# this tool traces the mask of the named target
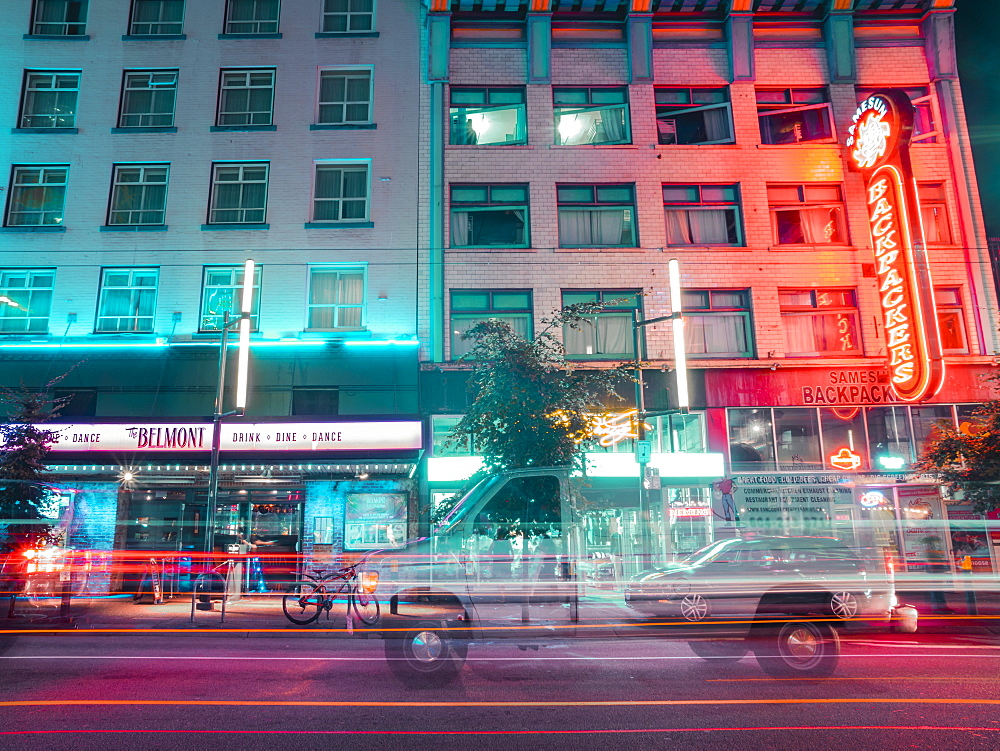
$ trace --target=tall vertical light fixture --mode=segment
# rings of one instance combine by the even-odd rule
[[[685,414],[689,408],[689,397],[687,368],[684,333],[683,304],[680,281],[680,270],[678,258],[668,260],[668,267],[675,368],[676,384],[676,392],[678,407]]]
[[[241,301],[241,316],[239,320],[239,336],[237,380],[235,402],[236,410],[245,411],[247,400],[250,330],[251,326],[250,317],[252,310],[252,302],[255,265],[253,260],[249,259],[245,261],[244,272],[244,278]]]

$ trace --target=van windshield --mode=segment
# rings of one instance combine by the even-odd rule
[[[501,476],[493,475],[482,480],[471,488],[455,505],[445,518],[439,524],[431,533],[437,535],[446,534],[468,515],[471,509],[475,507],[478,501],[496,484],[502,481]]]

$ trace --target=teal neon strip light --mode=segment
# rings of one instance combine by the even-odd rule
[[[171,343],[115,342],[103,342],[72,344],[45,342],[11,342],[9,343],[0,343],[0,349],[63,349],[70,350],[123,349],[163,349],[187,347],[211,347],[218,346],[218,342],[177,342]],[[267,341],[251,342],[250,348],[281,347],[296,348],[326,346],[332,344],[333,340],[307,340],[305,341]],[[365,340],[336,342],[346,347],[379,347],[392,346],[415,347],[420,345],[418,340]],[[228,346],[236,347],[236,343],[232,343]]]

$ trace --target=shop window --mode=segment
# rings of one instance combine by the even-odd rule
[[[785,353],[789,356],[834,356],[861,353],[861,346],[859,336],[857,303],[855,290],[833,289],[779,290],[778,294],[785,339]]]
[[[607,185],[590,185],[570,184],[557,186],[559,240],[561,247],[636,247],[637,241],[634,218],[635,214],[634,185],[629,184]]]
[[[774,437],[771,410],[766,408],[728,410],[730,458],[733,471],[756,471],[776,469],[774,446]]]
[[[69,165],[15,165],[12,170],[11,188],[6,217],[5,226],[57,226],[62,225]]]
[[[58,129],[75,127],[81,77],[80,71],[30,71],[25,71],[19,128],[29,128]]]
[[[765,144],[791,144],[807,142],[833,142],[832,114],[827,91],[823,88],[788,88],[784,89],[757,89],[756,95],[761,141]]]
[[[450,91],[450,145],[516,145],[527,143],[525,92],[524,87],[452,87]]]
[[[406,493],[348,493],[346,497],[344,532],[344,546],[346,550],[361,550],[391,547],[401,547],[405,544],[408,514]]]
[[[600,303],[603,310],[587,317],[584,321],[574,326],[567,325],[563,327],[563,340],[567,356],[574,358],[594,358],[603,359],[633,356],[633,311],[640,310],[641,293],[637,291],[564,291],[562,295],[563,306],[581,303]]]
[[[120,128],[141,127],[170,127],[174,125],[178,70],[156,70],[154,71],[126,71],[124,75],[121,105],[118,124]]]
[[[855,469],[866,470],[870,468],[867,436],[865,430],[865,409],[858,407],[820,408],[820,419],[823,441],[823,460],[825,468],[832,471],[850,471],[850,465],[856,461],[860,462]],[[853,460],[852,455],[859,458]]]
[[[528,185],[451,185],[451,247],[527,247]]]
[[[183,30],[184,0],[133,0],[129,30],[131,35],[180,35]]]
[[[847,236],[844,217],[844,204],[841,186],[837,184],[816,184],[782,185],[768,184],[767,189],[773,236],[773,242],[777,245],[847,245]]]
[[[866,411],[869,450],[871,455],[873,468],[877,470],[896,470],[905,468],[914,460],[909,418],[906,407],[868,407]]]
[[[627,87],[601,88],[553,88],[555,126],[555,144],[560,145],[599,145],[626,144],[631,142],[627,93]]]
[[[952,244],[952,236],[947,207],[947,200],[944,183],[919,183],[918,190],[921,218],[925,240],[929,244]]]
[[[108,225],[163,225],[165,221],[165,211],[169,165],[159,164],[155,165],[115,165],[108,217]]]
[[[753,357],[753,329],[750,308],[750,290],[684,290],[682,294],[686,351],[690,355],[698,357],[727,357],[740,358]]]
[[[464,333],[484,320],[496,320],[508,324],[515,333],[525,339],[532,337],[532,295],[530,290],[504,290],[451,290],[451,350],[452,360],[468,353],[474,345],[474,341],[461,338]]]
[[[152,332],[154,328],[154,314],[156,301],[159,269],[151,268],[105,268],[102,272],[96,329],[97,333],[138,332]]]
[[[461,416],[435,415],[431,417],[431,424],[433,455],[438,456],[468,456],[474,453],[473,442],[467,437],[455,439],[451,438],[451,432],[461,420]]]
[[[0,334],[44,333],[48,331],[56,269],[18,268],[0,269]]]
[[[334,542],[335,524],[335,517],[315,517],[313,521],[314,526],[313,539],[314,545],[332,545]]]
[[[270,126],[273,120],[273,103],[275,80],[275,69],[222,69],[220,77],[219,101],[216,125],[223,127],[254,126]]]
[[[333,164],[321,163],[316,166],[313,208],[313,222],[363,222],[369,219],[369,163],[352,162],[344,164]]]
[[[955,428],[954,418],[951,406],[944,405],[938,406],[925,405],[927,406],[914,406],[910,408],[913,431],[914,447],[916,456],[920,456],[923,452],[928,441],[936,438],[940,433],[940,429],[942,424],[949,428]]]
[[[362,330],[364,326],[365,300],[365,270],[361,268],[337,268],[315,267],[310,270],[308,330]]]
[[[368,32],[374,30],[374,6],[375,0],[324,0],[323,5],[322,23],[321,28],[324,33],[339,33]]]
[[[280,0],[227,0],[225,34],[272,34],[278,32],[279,20]]]
[[[727,88],[677,88],[655,87],[654,93],[659,144],[711,144],[730,143],[734,141],[731,107]]]
[[[36,35],[75,36],[85,35],[88,9],[88,0],[35,0],[32,17],[31,33]]]
[[[664,206],[667,244],[673,246],[704,245],[742,245],[739,218],[739,194],[737,185],[666,185],[662,186]]]
[[[968,346],[962,302],[961,288],[955,287],[935,287],[934,292],[942,349],[945,354],[968,354]]]
[[[339,388],[292,388],[292,407],[291,414],[298,416],[326,416],[339,414]]]
[[[653,441],[657,451],[664,453],[698,453],[706,451],[704,415],[696,413],[663,415],[647,418],[647,423],[652,426],[647,432],[647,438]],[[629,449],[634,451],[634,446]]]
[[[935,94],[930,92],[927,87],[908,87],[903,89],[909,98],[914,107],[914,120],[911,141],[915,143],[935,143],[939,141],[941,134],[939,126],[940,118]],[[856,91],[859,104],[864,101],[879,88],[877,87],[858,87]]]
[[[816,409],[812,408],[781,408],[773,410],[774,430],[777,443],[777,460],[781,469],[808,469],[817,470],[823,468]]]
[[[244,266],[204,266],[202,293],[202,301],[199,331],[221,331],[225,315],[228,311],[230,321],[240,317],[241,311],[244,280]],[[250,321],[252,331],[258,330],[262,267],[255,264]]]
[[[325,69],[320,71],[317,123],[342,125],[347,124],[371,124],[372,90],[372,70],[355,70]]]
[[[232,163],[215,163],[213,167],[213,181],[209,220],[211,224],[265,223],[266,209],[269,163],[236,164]]]

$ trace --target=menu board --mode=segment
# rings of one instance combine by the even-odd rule
[[[403,493],[350,493],[346,497],[344,546],[348,550],[363,550],[402,547],[406,540],[407,512],[407,495]]]

